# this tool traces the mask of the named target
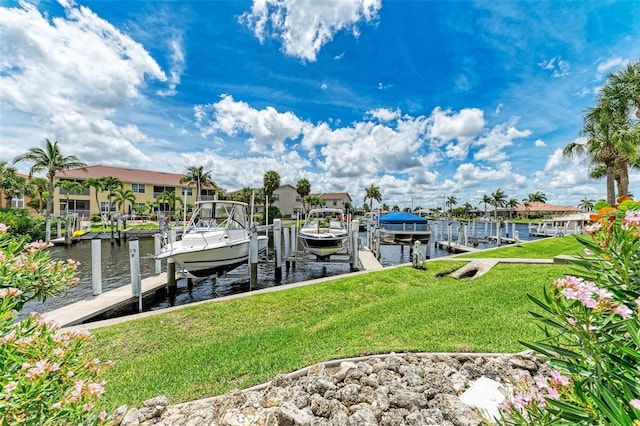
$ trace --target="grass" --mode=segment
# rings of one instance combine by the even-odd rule
[[[95,330],[94,352],[99,358],[115,360],[117,365],[104,376],[108,383],[104,403],[110,406],[125,404],[139,405],[143,400],[159,395],[167,395],[171,404],[224,393],[235,388],[243,388],[267,381],[275,375],[292,371],[323,360],[394,351],[434,351],[517,352],[525,349],[518,340],[530,341],[542,336],[528,311],[535,306],[527,299],[527,293],[540,296],[543,286],[568,272],[567,265],[498,265],[487,274],[474,280],[456,280],[446,275],[467,262],[435,261],[429,263],[427,271],[404,267],[341,278],[319,284],[222,302],[206,303],[155,316]]]
[[[584,247],[578,240],[575,235],[569,235],[562,237],[547,238],[521,244],[518,246],[512,245],[457,256],[463,258],[552,258],[561,254],[576,256],[584,254]]]

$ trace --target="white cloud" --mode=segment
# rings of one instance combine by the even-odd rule
[[[355,37],[359,36],[358,24],[363,21],[370,22],[375,19],[382,5],[380,0],[357,0],[353,1],[333,0],[316,1],[312,0],[254,0],[251,11],[243,14],[240,18],[240,22],[245,23],[262,43],[267,36],[278,37],[282,43],[285,54],[305,60],[315,61],[319,50],[327,43],[331,41],[336,33],[343,30],[350,30]]]
[[[570,67],[569,63],[565,61],[558,57],[555,57],[537,64],[543,69],[553,71],[552,75],[557,78],[562,77],[569,75],[569,71]]]
[[[497,169],[495,168],[478,166],[472,163],[466,163],[459,165],[453,177],[456,181],[465,186],[471,186],[483,181],[505,179],[513,175],[510,162],[502,162]]]
[[[514,139],[526,137],[533,133],[529,130],[519,130],[514,127],[515,122],[495,126],[490,132],[472,143],[475,146],[481,146],[480,150],[474,154],[474,159],[490,162],[497,162],[505,160],[507,157],[503,149],[513,144]]]
[[[291,112],[280,113],[270,106],[260,110],[256,110],[244,102],[235,101],[231,95],[222,95],[221,100],[213,104],[201,105],[195,105],[194,110],[197,125],[201,130],[202,136],[207,136],[213,133],[221,132],[231,136],[248,135],[247,141],[252,152],[266,152],[271,149],[279,153],[284,151],[286,139],[294,140],[299,137],[306,124]]]
[[[392,121],[400,117],[400,109],[392,110],[385,108],[377,108],[367,112],[367,115],[380,121],[381,122],[387,122]]]
[[[176,37],[168,41],[169,49],[171,52],[170,58],[171,66],[169,72],[168,90],[158,90],[158,94],[162,96],[174,96],[177,92],[177,87],[181,81],[181,77],[185,68],[185,56],[182,38]]]
[[[620,57],[614,57],[606,60],[598,64],[597,69],[597,74],[607,74],[619,68],[628,62],[628,60]]]
[[[25,112],[46,114],[71,110],[104,115],[131,99],[139,96],[147,78],[163,81],[167,79],[163,71],[143,47],[86,7],[66,8],[66,18],[55,17],[50,21],[33,6],[23,2],[22,8],[2,8],[0,19],[3,41],[0,46],[0,99]]]
[[[548,145],[545,142],[540,139],[537,139],[534,144],[536,148],[537,147],[545,147]]]
[[[435,140],[440,141],[440,144],[448,142],[455,139],[459,141],[468,141],[479,135],[483,130],[485,123],[483,111],[477,108],[467,108],[463,109],[457,114],[449,110],[442,110],[437,106],[432,112],[428,120],[429,125],[428,132],[428,137]]]

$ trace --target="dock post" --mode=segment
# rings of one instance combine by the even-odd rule
[[[290,250],[290,228],[285,228],[283,229],[284,237],[284,249],[285,265],[286,271],[289,272],[290,268],[290,261],[289,259],[291,255]]]
[[[102,293],[101,255],[101,239],[98,237],[94,237],[91,241],[92,282],[92,288],[94,296],[98,295]]]
[[[466,246],[470,245],[468,243],[468,224],[465,223],[461,226],[463,227],[464,239],[464,245]]]
[[[280,282],[282,278],[282,258],[281,235],[281,218],[274,219],[274,226],[273,230],[274,236],[275,262],[275,278],[276,282]]]
[[[57,217],[57,236],[59,239],[62,235],[61,221],[61,217]]]
[[[117,226],[116,231],[117,229],[117,239],[116,241],[119,247],[121,244],[121,234],[122,222],[121,215],[118,215],[116,220]]]
[[[420,240],[416,240],[414,243],[413,247],[412,262],[413,267],[416,268],[420,267],[421,264],[423,259],[422,260],[422,255],[421,244]]]
[[[137,238],[129,240],[130,263],[130,267],[132,287],[132,296],[138,298],[137,305],[137,312],[142,312],[142,297],[141,284],[140,269],[139,246],[139,242]],[[136,305],[135,300],[133,304],[135,309]]]
[[[169,295],[175,295],[177,292],[176,269],[175,264],[175,260],[169,256],[167,259],[167,271],[168,289]]]
[[[297,219],[296,221],[296,225],[294,225],[291,229],[291,249],[293,256],[297,256]],[[295,269],[296,265],[296,261],[292,261],[291,265],[292,265],[293,269]]]
[[[112,216],[110,219],[110,244],[113,246],[115,244],[114,231],[114,219]]]
[[[351,271],[358,271],[358,240],[359,224],[359,220],[354,220],[350,223],[352,224],[351,233],[351,250],[352,254],[351,263]]]
[[[485,241],[488,237],[488,233],[487,229],[488,225],[488,221],[485,221],[484,224],[484,232],[483,239],[485,239]]]
[[[430,255],[431,239],[429,235],[428,241],[427,239],[425,250],[426,250],[426,254],[425,258],[428,259],[432,258],[431,257]]]
[[[377,228],[375,230],[376,249],[376,258],[379,259],[380,259],[380,242],[381,244],[380,237],[380,230],[381,229]]]
[[[516,246],[520,246],[519,231],[515,230],[514,233],[515,242]]]
[[[448,240],[447,238],[448,246],[449,250],[451,250],[452,236],[452,224],[450,221],[448,224]]]
[[[497,247],[500,247],[501,245],[501,225],[500,221],[497,221],[496,224],[496,241]]]
[[[161,234],[154,234],[154,253],[156,256],[160,254],[161,248]],[[161,272],[161,260],[157,259],[155,259],[154,266],[154,273],[156,274],[160,274]]]
[[[71,242],[70,229],[69,219],[68,214],[65,218],[65,224],[64,239],[64,243],[65,247],[69,246]]]
[[[250,264],[250,291],[257,285],[258,265],[258,236],[257,231],[254,226],[251,231],[249,260]]]
[[[516,231],[517,233],[516,228],[516,223],[514,223],[516,222],[512,223],[512,234],[514,237],[515,240]]]

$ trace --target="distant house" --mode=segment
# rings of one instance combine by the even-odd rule
[[[79,168],[56,173],[55,181],[66,180],[72,180],[82,182],[89,178],[115,177],[123,181],[123,188],[132,190],[135,195],[135,204],[142,205],[156,202],[156,198],[165,191],[174,192],[176,196],[186,200],[186,204],[194,204],[196,200],[196,188],[180,182],[186,175],[181,174],[108,166],[100,165],[88,166],[85,171]],[[54,216],[58,216],[66,211],[87,217],[103,213],[121,211],[117,206],[113,197],[109,205],[109,191],[99,191],[96,198],[96,188],[90,187],[79,193],[70,193],[67,206],[67,194],[59,187],[54,190]],[[213,199],[216,193],[212,188],[201,188],[201,200]],[[157,210],[169,214],[173,214],[166,203],[159,203]],[[128,202],[124,213],[131,213]],[[182,203],[178,202],[178,206],[182,207]]]
[[[529,202],[528,205],[522,204],[518,205],[513,211],[514,215],[522,217],[536,216],[539,217],[550,215],[569,215],[583,212],[583,210],[579,208],[571,206],[554,205],[542,202]]]
[[[302,214],[302,199],[297,193],[297,191],[295,187],[289,184],[285,184],[276,189],[273,194],[272,204],[279,208],[283,217],[294,217],[296,213]]]
[[[310,194],[310,195],[318,197],[324,200],[325,204],[323,206],[333,208],[338,208],[344,211],[350,210],[352,207],[352,199],[348,193],[343,192],[341,193],[322,193]]]

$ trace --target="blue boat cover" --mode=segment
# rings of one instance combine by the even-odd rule
[[[393,212],[379,217],[379,222],[382,224],[395,224],[412,223],[410,224],[419,223],[427,223],[427,219],[421,217],[411,213],[407,212]]]

